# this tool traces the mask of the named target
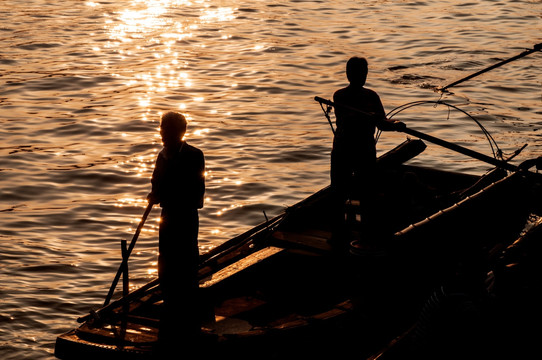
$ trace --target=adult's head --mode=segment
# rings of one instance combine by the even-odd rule
[[[352,85],[362,86],[365,85],[366,80],[368,72],[368,62],[364,57],[360,57],[354,56],[347,61],[346,68],[346,72],[347,78]]]
[[[187,123],[186,119],[182,114],[175,112],[168,112],[162,115],[160,123],[160,132],[164,146],[171,146],[180,143],[182,139],[186,132],[187,127]]]

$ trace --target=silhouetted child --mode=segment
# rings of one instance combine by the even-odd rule
[[[205,188],[204,175],[204,156],[202,151],[190,145],[183,140],[187,126],[186,118],[181,114],[169,111],[161,117],[160,132],[164,147],[158,155],[152,178],[152,190],[148,196],[148,201],[154,204],[159,203],[162,209],[159,231],[159,249],[158,272],[164,303],[160,329],[160,340],[166,347],[180,341],[186,341],[189,345],[199,334],[201,325],[199,320],[197,308],[198,284],[197,276],[199,259],[198,238],[199,221],[198,209],[202,208]]]
[[[360,199],[362,212],[362,221],[367,221],[374,206],[376,159],[376,149],[374,136],[376,127],[382,130],[400,130],[405,128],[404,123],[388,121],[380,98],[376,92],[364,87],[368,73],[368,64],[365,58],[353,57],[348,60],[346,67],[346,74],[350,84],[346,87],[338,90],[334,93],[333,98],[335,104],[336,128],[331,156],[331,188],[333,192],[335,201],[333,220],[334,228],[334,235],[333,242],[338,243],[348,241],[344,230],[344,206],[346,199],[354,197]]]

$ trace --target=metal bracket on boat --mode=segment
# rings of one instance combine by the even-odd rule
[[[334,129],[332,121],[329,115],[331,111],[333,108],[333,106],[329,104],[325,104],[328,106],[324,109],[323,103],[324,104],[326,102],[320,102],[318,99],[318,97],[315,97],[315,100],[319,102],[323,112],[331,128],[333,134],[335,135],[335,129]]]
[[[85,316],[79,317],[77,320],[77,322],[81,323],[86,322],[97,322],[101,321],[101,318],[97,311],[94,310],[90,310],[89,314]]]

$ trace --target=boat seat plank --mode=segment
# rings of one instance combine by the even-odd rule
[[[149,326],[157,328],[159,327],[160,320],[157,318],[155,318],[144,316],[129,315],[128,317],[127,315],[127,320],[132,323],[137,324],[144,326]]]
[[[277,231],[273,233],[273,238],[281,242],[283,241],[295,245],[300,246],[314,250],[318,252],[330,252],[333,250],[331,246],[327,241],[330,238],[316,235],[308,231],[300,232],[291,232]]]
[[[229,317],[233,317],[243,313],[251,311],[268,303],[262,299],[256,297],[250,296],[244,296],[223,300],[219,305],[215,307],[215,321],[217,321],[221,318]]]
[[[223,280],[230,277],[263,261],[285,250],[284,248],[273,246],[269,246],[255,252],[241,260],[225,267],[201,281],[199,285],[200,289],[205,289],[210,288],[219,283]]]
[[[332,236],[332,232],[330,231],[314,228],[308,228],[303,230],[303,234],[310,235],[315,237],[320,238],[324,241],[326,241],[330,240]]]

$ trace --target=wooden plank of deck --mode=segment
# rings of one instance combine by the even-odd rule
[[[99,339],[105,343],[115,344],[121,342],[125,344],[143,344],[155,342],[158,337],[158,328],[129,322],[124,323],[120,322],[116,324],[108,324],[98,327],[93,327],[85,323],[75,331],[80,338]]]
[[[232,264],[220,270],[213,274],[209,277],[200,282],[200,288],[209,288],[223,280],[268,258],[285,250],[282,248],[273,246],[269,246],[255,252],[249,255],[243,259]]]

